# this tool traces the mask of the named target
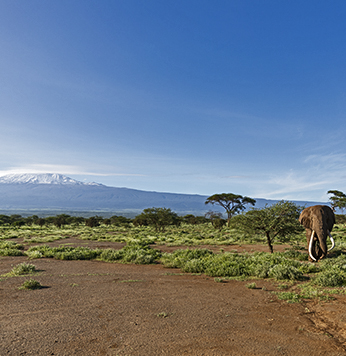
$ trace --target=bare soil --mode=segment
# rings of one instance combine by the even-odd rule
[[[31,261],[39,271],[36,275],[28,277],[12,277],[0,281],[0,355],[158,355],[315,355],[346,355],[346,296],[338,296],[334,302],[314,302],[291,304],[279,300],[271,292],[276,290],[274,281],[256,280],[257,289],[250,289],[245,286],[250,282],[230,281],[218,284],[213,279],[203,275],[182,274],[178,269],[167,269],[160,265],[130,265],[92,261],[62,261],[51,259],[39,259]],[[27,257],[0,257],[0,275],[9,272],[13,265],[26,261]],[[72,243],[76,245],[120,248],[122,244],[95,242],[68,239],[50,244]],[[19,286],[29,277],[37,280],[45,287],[38,290],[18,290]],[[241,249],[257,250],[264,247],[251,245],[247,247],[240,246],[222,247],[226,250]],[[158,245],[157,248],[168,250],[173,249]]]

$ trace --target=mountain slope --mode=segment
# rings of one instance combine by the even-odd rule
[[[169,208],[181,214],[203,214],[209,210],[225,212],[223,209],[215,205],[205,205],[207,196],[201,195],[166,193],[144,191],[126,188],[111,187],[95,183],[83,183],[62,175],[56,174],[24,174],[22,175],[11,175],[0,177],[0,210],[52,210],[87,211],[129,211],[138,212],[146,208],[153,207],[162,207]],[[260,208],[267,204],[271,205],[277,201],[274,200],[257,199],[256,207]],[[300,205],[315,205],[315,202],[294,202]]]
[[[83,183],[62,175],[54,174],[22,174],[20,175],[9,175],[0,177],[0,209],[57,209],[80,210],[140,210],[150,207],[165,207],[180,211],[199,210],[207,210],[204,205],[206,197],[199,195],[191,195],[153,192],[142,191],[133,189],[110,187],[101,184],[91,183]]]

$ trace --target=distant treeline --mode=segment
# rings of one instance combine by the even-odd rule
[[[88,218],[77,216],[73,216],[66,214],[60,214],[55,216],[41,217],[35,215],[24,217],[18,214],[14,214],[12,215],[0,215],[0,226],[15,226],[19,227],[25,225],[29,226],[33,225],[44,226],[53,225],[59,228],[66,225],[74,226],[85,225],[91,227],[96,227],[102,224],[129,227],[131,223],[136,226],[145,226],[150,224],[143,217],[143,213],[133,218],[129,218],[122,216],[114,215],[109,218],[105,218],[96,215]],[[210,219],[204,216],[196,216],[189,214],[182,217],[178,217],[180,224],[182,222],[195,225],[210,222]]]
[[[66,214],[60,214],[55,216],[41,217],[35,215],[24,217],[18,214],[8,215],[0,215],[0,226],[11,226],[18,227],[26,225],[30,226],[34,224],[42,227],[45,226],[53,225],[59,228],[66,225],[75,226],[83,225],[91,227],[96,227],[102,225],[100,224],[128,227],[132,225],[137,226],[146,226],[150,225],[150,222],[145,214],[142,213],[133,218],[115,215],[109,218],[105,218],[96,215],[88,218],[77,216],[73,216]],[[168,209],[168,217],[173,214],[175,220],[172,224],[177,225],[184,223],[195,225],[207,223],[211,222],[218,229],[221,221],[221,226],[223,226],[226,220],[222,219],[220,213],[208,213],[204,216],[197,216],[190,214],[183,216],[179,216],[175,214]],[[336,214],[336,224],[346,224],[346,215],[340,214]],[[167,213],[163,218],[167,220]],[[172,223],[168,223],[169,226]]]

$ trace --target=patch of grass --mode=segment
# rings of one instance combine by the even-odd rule
[[[166,318],[170,315],[169,314],[165,312],[161,312],[159,313],[155,316],[162,318]]]
[[[256,289],[257,287],[256,283],[254,282],[248,284],[245,286],[249,289]]]
[[[196,260],[202,261],[204,258],[213,254],[212,250],[204,249],[179,249],[171,253],[163,253],[161,259],[160,259],[164,266],[170,268],[180,268],[187,272],[185,269],[185,265],[189,262]]]
[[[0,256],[23,256],[24,254],[22,250],[24,249],[24,246],[22,244],[18,244],[14,242],[10,241],[0,241]]]
[[[123,280],[118,282],[121,283],[131,283],[140,282],[144,282],[144,280],[134,280],[130,279],[128,280]]]
[[[109,249],[104,250],[99,254],[98,259],[102,261],[109,262],[118,262],[140,264],[149,264],[154,263],[158,260],[161,255],[160,251],[153,249],[146,245],[136,244],[129,244],[119,250]]]
[[[299,269],[294,266],[285,264],[281,264],[276,266],[272,267],[268,274],[269,276],[278,280],[301,280],[303,276],[303,274]]]
[[[317,275],[313,280],[314,283],[319,286],[324,287],[340,287],[346,285],[346,274],[344,270],[342,270],[337,266],[333,266],[328,270],[324,270],[318,274]]]
[[[19,289],[24,289],[33,290],[42,288],[42,285],[37,280],[31,279],[30,280],[26,280]]]
[[[13,267],[11,271],[7,273],[2,275],[2,277],[8,278],[13,277],[26,275],[35,273],[36,271],[36,267],[32,264],[31,264],[24,262],[25,263],[21,263]]]
[[[91,249],[87,247],[72,247],[68,246],[50,247],[46,245],[42,245],[38,246],[30,247],[27,253],[29,257],[33,256],[37,256],[42,255],[42,257],[59,259],[60,260],[89,260],[97,258],[101,254],[102,250],[100,249]]]
[[[286,289],[287,289],[291,286],[287,284],[279,284],[275,286],[277,287],[277,288],[281,290]]]
[[[302,301],[302,296],[294,292],[275,292],[276,296],[277,294],[278,299],[287,301],[289,303],[297,303]]]
[[[47,236],[33,236],[24,237],[23,241],[29,243],[43,243],[54,242],[54,241],[68,238],[70,236],[54,235],[49,235]]]
[[[35,265],[29,263],[23,262],[25,263],[21,263],[13,267],[10,273],[13,275],[17,276],[22,275],[31,274],[35,272],[36,270],[36,269]]]
[[[301,261],[308,261],[308,255],[307,253],[303,253],[299,251],[300,248],[298,247],[296,248],[292,248],[288,249],[284,252],[283,253],[286,258],[289,258]]]
[[[39,250],[35,250],[33,251],[27,251],[26,254],[27,255],[29,259],[38,259],[44,257],[42,253],[43,252],[37,251]]]
[[[226,279],[216,277],[215,279],[214,277],[214,281],[218,283],[226,283]]]
[[[286,258],[283,254],[276,253],[272,254],[264,253],[246,254],[242,254],[225,252],[218,254],[206,249],[188,249],[184,250],[177,250],[172,253],[163,253],[161,260],[165,267],[178,268],[185,272],[196,273],[203,273],[212,277],[241,277],[275,278],[279,280],[298,280],[302,279],[303,273],[301,270],[303,267],[301,262]]]

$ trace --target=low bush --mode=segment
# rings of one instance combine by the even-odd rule
[[[0,241],[0,256],[20,256],[24,255],[24,254],[22,250],[24,249],[24,246],[11,241]]]
[[[229,253],[225,253],[221,254],[215,254],[208,259],[204,273],[209,276],[218,277],[228,277],[247,276],[251,275],[247,261],[247,257],[245,255],[241,255]]]
[[[117,261],[126,263],[145,264],[149,264],[154,263],[158,260],[161,255],[159,251],[151,248],[147,245],[139,244],[129,244],[119,250],[107,249],[102,251],[98,257],[98,259],[104,261],[109,262],[113,262]]]
[[[323,260],[319,263],[321,272],[317,274],[313,281],[316,285],[324,287],[340,287],[346,285],[346,255],[342,254],[336,258],[328,258]]]
[[[276,292],[275,294],[277,295],[278,299],[287,301],[289,303],[294,303],[301,302],[301,300],[302,296],[294,292]]]
[[[299,269],[291,265],[281,264],[275,266],[271,268],[269,272],[269,276],[278,280],[301,280],[303,276],[303,274]]]
[[[50,258],[54,258],[62,260],[88,260],[97,258],[101,254],[102,250],[98,249],[91,249],[87,247],[70,247],[64,246],[54,247],[50,247],[46,245],[42,245],[40,246],[36,246],[29,248],[27,253],[29,257],[34,255],[35,256],[39,256],[39,252],[43,257]]]
[[[30,280],[26,280],[19,289],[26,289],[33,290],[42,288],[42,285],[37,280],[31,279]]]
[[[35,259],[42,258],[43,256],[43,254],[39,251],[27,251],[26,253],[29,259]]]
[[[336,266],[333,266],[331,269],[322,271],[315,277],[313,281],[316,285],[324,287],[340,287],[346,285],[346,275],[345,271],[342,270]]]
[[[35,272],[36,270],[36,269],[35,265],[27,263],[23,262],[25,263],[21,263],[13,267],[10,273],[12,275],[18,276],[21,275],[30,274]]]
[[[260,278],[266,278],[270,277],[280,280],[301,280],[303,273],[304,265],[300,262],[290,259],[285,258],[283,254],[276,253],[272,254],[265,253],[249,254],[227,253],[215,254],[211,250],[203,249],[187,249],[185,250],[177,250],[172,253],[164,253],[161,260],[165,267],[178,268],[185,272],[196,273],[204,273],[209,276],[216,277],[227,277],[252,276]]]
[[[286,258],[289,258],[302,261],[308,261],[308,255],[309,254],[300,252],[296,249],[292,248],[290,248],[283,253]]]

